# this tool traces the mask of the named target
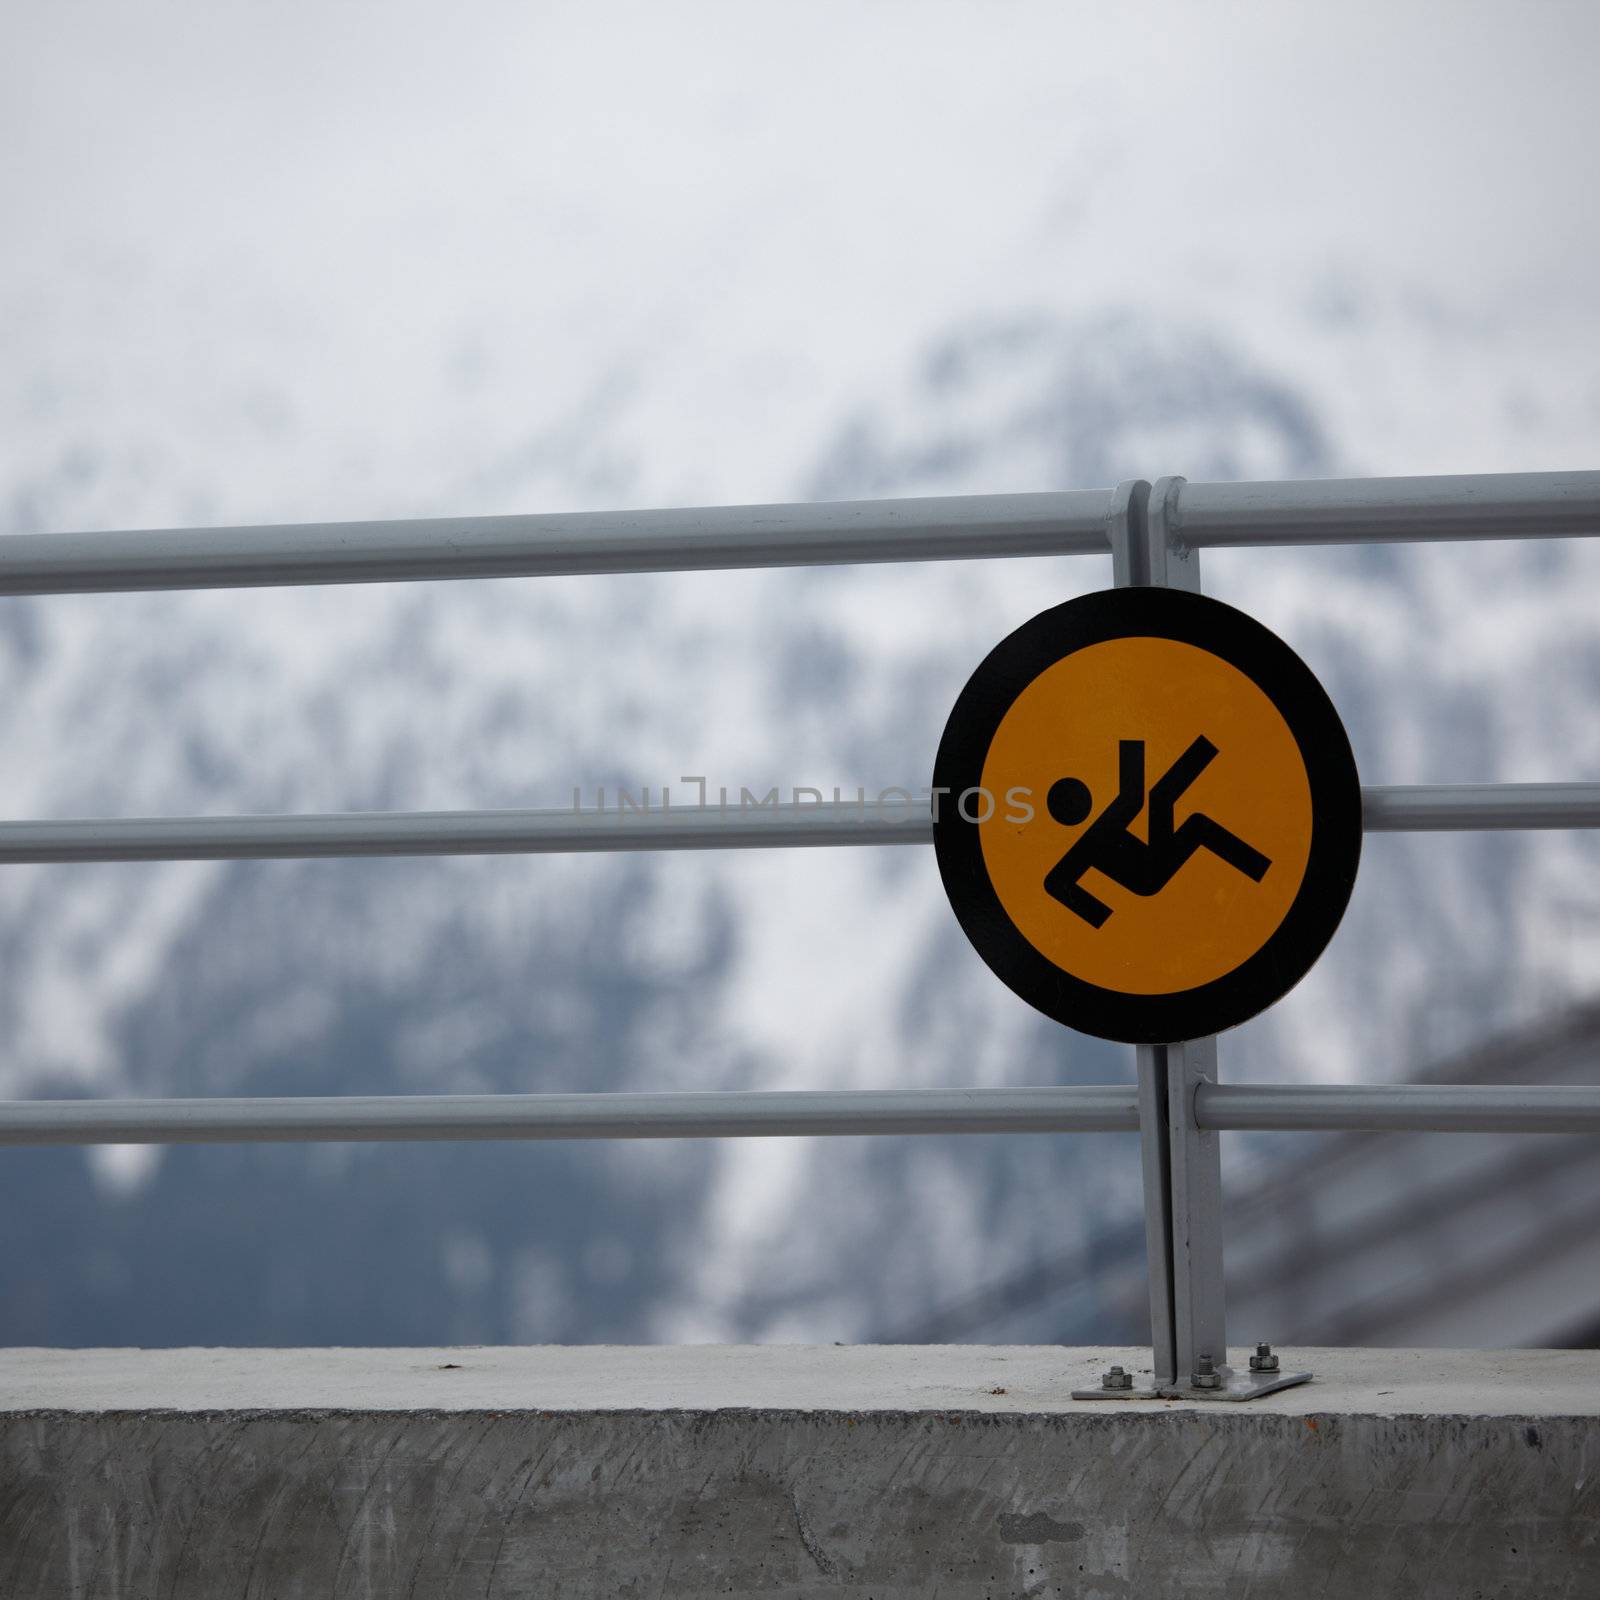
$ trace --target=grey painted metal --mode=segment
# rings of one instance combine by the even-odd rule
[[[1106,551],[1110,490],[696,508],[10,536],[0,538],[0,594],[40,594],[670,571],[1032,556]]]
[[[1600,471],[1378,478],[1290,482],[1194,483],[1184,487],[1172,530],[1181,547],[1417,542],[1600,535]]]
[[[1173,1222],[1175,1199],[1169,1103],[1169,1052],[1164,1046],[1136,1046],[1135,1062],[1140,1108],[1142,1170],[1154,1386],[1161,1388],[1177,1382],[1179,1308],[1177,1299],[1176,1256]],[[1172,586],[1198,593],[1200,587],[1198,554],[1179,561],[1169,537],[1170,506],[1183,484],[1182,478],[1166,477],[1153,484],[1135,479],[1118,486],[1119,516],[1112,518],[1113,581],[1117,587]]]
[[[1167,1060],[1165,1046],[1135,1046],[1149,1304],[1154,1385],[1169,1385],[1176,1381],[1176,1359],[1168,1115]]]
[[[381,856],[577,853],[610,851],[925,844],[931,841],[930,801],[894,799],[860,804],[850,801],[741,807],[737,800],[650,810],[551,810],[72,820],[0,823],[0,863],[85,862]]]
[[[1196,1090],[1203,1080],[1216,1081],[1217,1047],[1214,1037],[1165,1046],[1167,1070],[1175,1362],[1179,1386],[1184,1384],[1203,1356],[1215,1362],[1228,1388],[1224,1284],[1220,1140],[1215,1132],[1199,1127],[1195,1113]]]
[[[1201,592],[1200,562],[1197,551],[1182,546],[1177,537],[1181,501],[1187,481],[1180,475],[1160,477],[1151,488],[1144,531],[1142,564],[1133,582],[1177,589],[1197,594]]]
[[[1148,1288],[1154,1384],[1171,1384],[1175,1375],[1175,1355],[1166,1064],[1165,1051],[1159,1047],[1136,1046],[1135,1067],[1138,1100]],[[1112,549],[1114,586],[1123,587],[1149,583],[1152,563],[1148,539],[1151,484],[1142,478],[1119,483],[1108,525]],[[1116,1397],[1135,1393],[1134,1383],[1099,1388],[1094,1393]]]
[[[1600,1084],[1542,1086],[1401,1084],[1381,1085],[1219,1084],[1200,1084],[1194,1103],[1199,1126],[1209,1130],[1285,1130],[1428,1131],[1466,1133],[1600,1133]]]
[[[1112,553],[1113,583],[1115,587],[1126,587],[1146,580],[1140,575],[1148,572],[1148,557],[1143,544],[1147,523],[1150,483],[1142,478],[1122,481],[1113,493],[1112,505],[1107,520],[1107,531]]]
[[[931,843],[929,801],[921,793],[907,799],[740,806],[739,801],[636,810],[508,810],[424,813],[365,813],[0,822],[0,864],[18,864],[386,856],[579,853],[646,850],[911,845]],[[1369,831],[1600,828],[1600,784],[1369,787],[1363,791],[1365,825]]]
[[[6,536],[0,539],[0,595],[665,571],[1104,552],[1114,490],[676,509]],[[1600,472],[1584,472],[1182,485],[1168,510],[1174,561],[1203,546],[1570,536],[1600,534]]]
[[[0,1101],[0,1145],[137,1143],[592,1139],[845,1135],[1106,1132],[1137,1132],[1139,1107],[1133,1085],[869,1091],[787,1091],[107,1100]]]
[[[1112,550],[1114,587],[1165,586],[1198,593],[1201,589],[1198,553],[1178,547],[1171,536],[1172,521],[1186,480],[1180,476],[1167,476],[1152,485],[1144,479],[1126,480],[1115,491],[1108,529]]]
[[[1447,786],[1376,786],[1363,788],[1363,826],[1368,831],[1427,831],[1522,830],[1600,827],[1600,783],[1554,783],[1550,784],[1490,784]]]
[[[1203,1326],[1213,1313],[1192,1270],[1219,1241],[1194,1228],[1205,1212],[1193,1202],[1196,1186],[1220,1182],[1211,1157],[1218,1131],[1233,1129],[1600,1133],[1600,1086],[1364,1086],[1220,1085],[1203,1078],[1215,1060],[1214,1040],[1186,1046],[1140,1047],[1138,1084],[1001,1089],[171,1099],[157,1100],[37,1100],[0,1102],[0,1144],[184,1143],[188,1142],[639,1138],[1013,1132],[1143,1132],[1146,1152],[1166,1149],[1158,1135],[1176,1121],[1185,1101],[1192,1106],[1195,1139],[1174,1138],[1171,1158],[1187,1178],[1187,1225],[1177,1243],[1190,1262],[1184,1314]],[[1157,1158],[1150,1192],[1160,1201],[1163,1165]],[[1168,1064],[1182,1051],[1181,1077]],[[1168,1215],[1165,1202],[1153,1208],[1158,1219]],[[1155,1096],[1170,1097],[1163,1112]],[[1151,1245],[1159,1260],[1164,1241]]]
[[[1161,1064],[1159,1072],[1150,1074],[1164,1084],[1167,1175],[1165,1228],[1167,1255],[1164,1265],[1171,1318],[1170,1344],[1159,1343],[1155,1313],[1156,1291],[1152,1288],[1152,1353],[1156,1388],[1187,1385],[1201,1360],[1215,1361],[1219,1380],[1206,1397],[1236,1397],[1227,1360],[1223,1275],[1220,1146],[1217,1137],[1198,1128],[1193,1111],[1194,1088],[1202,1076],[1216,1078],[1217,1045],[1214,1036],[1155,1048],[1150,1054]],[[1166,475],[1152,485],[1141,518],[1131,517],[1129,583],[1202,592],[1199,551],[1183,545],[1178,535],[1185,478]],[[1141,1082],[1147,1070],[1142,1049],[1138,1054]]]

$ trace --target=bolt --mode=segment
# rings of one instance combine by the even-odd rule
[[[1221,1387],[1222,1382],[1221,1375],[1216,1372],[1212,1357],[1202,1354],[1197,1359],[1195,1368],[1191,1376],[1191,1386],[1197,1389],[1213,1389]]]
[[[1278,1372],[1280,1366],[1279,1357],[1273,1352],[1269,1344],[1263,1343],[1257,1345],[1255,1354],[1249,1358],[1249,1366],[1251,1371],[1262,1373]]]
[[[1102,1388],[1109,1390],[1121,1390],[1132,1389],[1132,1375],[1119,1365],[1108,1369],[1102,1376]]]

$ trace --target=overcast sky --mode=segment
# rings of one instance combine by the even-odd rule
[[[109,524],[206,510],[228,519],[508,508],[494,464],[516,438],[606,408],[609,458],[548,476],[557,502],[779,498],[792,493],[832,415],[887,385],[953,318],[1026,306],[1068,311],[1110,302],[1224,316],[1290,371],[1323,361],[1308,330],[1355,311],[1472,332],[1483,360],[1531,373],[1544,426],[1496,429],[1456,399],[1406,391],[1403,427],[1347,382],[1343,436],[1357,467],[1386,472],[1568,464],[1600,401],[1594,374],[1600,97],[1593,90],[1600,10],[1588,3],[1259,5],[807,4],[38,4],[12,0],[0,18],[0,203],[8,239],[0,270],[0,452],[21,476],[71,430],[142,450],[146,468],[82,515]],[[247,420],[218,431],[218,410]]]

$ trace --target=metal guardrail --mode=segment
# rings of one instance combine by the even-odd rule
[[[649,572],[1031,556],[1111,552],[1119,490],[1086,491],[675,509],[7,536],[0,539],[0,595],[43,594]],[[1600,496],[1600,471],[1184,485],[1174,536],[1185,547],[1462,540],[1594,535]]]
[[[1134,1088],[1109,1086],[869,1091],[756,1091],[648,1093],[176,1099],[149,1101],[71,1100],[0,1102],[0,1144],[522,1139],[549,1140],[892,1134],[1138,1131]]]
[[[1221,484],[1134,480],[1112,490],[702,509],[0,537],[0,595],[17,595],[692,570],[1110,553],[1114,583],[1199,588],[1198,550],[1209,547],[1600,536],[1600,471],[1563,473]],[[1136,1049],[1137,1086],[828,1092],[0,1102],[0,1144],[284,1140],[544,1139],[1030,1132],[1138,1132],[1144,1168],[1156,1386],[1170,1385],[1227,1349],[1222,1299],[1219,1132],[1231,1129],[1600,1132],[1600,1087],[1236,1085],[1216,1082],[1214,1039]],[[521,811],[0,822],[0,864],[921,844],[932,838],[926,803],[895,801],[596,812]],[[1600,783],[1366,787],[1362,813],[1369,832],[1600,827]]]
[[[942,1134],[1139,1132],[1138,1092],[1131,1084],[993,1089],[786,1091],[391,1096],[220,1097],[143,1100],[0,1100],[0,1145],[487,1140],[559,1140]],[[1195,1093],[1195,1120],[1203,1131],[1406,1131],[1561,1134],[1600,1132],[1600,1085],[1515,1086],[1204,1084]]]
[[[1072,492],[632,511],[20,536],[0,539],[0,594],[39,594],[629,573],[1053,555],[1107,550],[1108,491]]]
[[[1600,1133],[1600,1085],[1306,1085],[1226,1084],[1210,1082],[1196,1088],[1194,1111],[1197,1124],[1205,1130],[1264,1130],[1415,1131],[1469,1133]]]
[[[914,845],[932,843],[928,803],[895,801],[689,806],[652,810],[502,810],[423,813],[365,813],[0,822],[0,864],[507,854],[550,854],[700,849]],[[1363,790],[1364,827],[1373,832],[1520,830],[1600,827],[1599,783],[1368,787]]]

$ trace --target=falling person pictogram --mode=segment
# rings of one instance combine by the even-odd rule
[[[1198,737],[1149,789],[1147,840],[1140,840],[1128,827],[1146,805],[1144,740],[1119,740],[1119,791],[1046,876],[1043,888],[1057,901],[1097,929],[1112,915],[1112,908],[1082,887],[1080,880],[1092,868],[1135,895],[1149,897],[1160,893],[1195,853],[1204,848],[1259,884],[1272,862],[1205,813],[1193,813],[1175,828],[1172,814],[1177,801],[1220,752],[1205,736]],[[1090,815],[1094,797],[1080,779],[1066,776],[1052,785],[1046,800],[1050,816],[1064,826],[1076,826]]]

